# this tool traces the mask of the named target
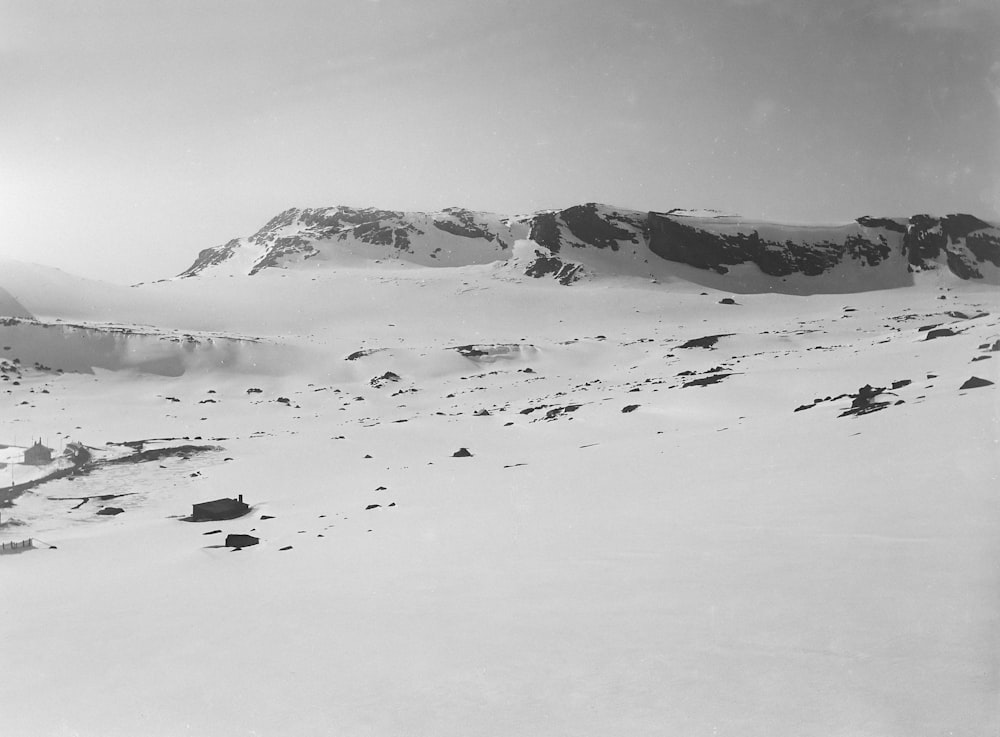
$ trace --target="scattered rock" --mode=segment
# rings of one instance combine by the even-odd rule
[[[684,349],[695,348],[700,348],[711,349],[717,343],[720,338],[729,336],[733,334],[721,334],[719,335],[711,335],[689,340],[680,346],[679,347]]]
[[[123,513],[124,509],[116,507],[104,507],[96,513],[97,515],[110,516],[114,516]]]
[[[549,421],[553,420],[562,415],[574,412],[582,406],[570,404],[563,407],[558,407],[547,411],[543,419]]]
[[[840,414],[839,417],[852,416],[857,416],[878,411],[890,405],[890,401],[873,401],[880,395],[886,391],[885,387],[873,387],[870,385],[865,385],[859,389],[858,393],[854,395],[848,395],[853,397],[851,408]]]
[[[472,457],[472,454],[467,448],[463,447],[458,450],[452,454],[452,457]]]
[[[393,382],[398,382],[402,379],[399,375],[391,371],[388,371],[380,376],[372,378],[370,381],[370,385],[375,388],[382,388],[385,384]]]
[[[631,404],[622,408],[621,413],[630,413],[638,409],[640,405],[636,404]]]
[[[365,507],[365,511],[379,508],[382,506],[379,504],[370,504]]]
[[[719,383],[724,379],[733,374],[729,373],[712,373],[712,374],[688,381],[683,384],[683,388],[687,388],[697,386],[706,386]]]
[[[925,340],[931,340],[936,338],[953,336],[957,334],[955,331],[949,328],[939,328],[935,329],[928,330]]]
[[[245,547],[256,545],[259,543],[259,538],[246,534],[238,534],[234,533],[226,536],[225,546],[239,549]]]
[[[979,388],[989,386],[994,384],[994,382],[978,377],[974,376],[968,379],[960,386],[960,390],[964,390],[974,388]]]

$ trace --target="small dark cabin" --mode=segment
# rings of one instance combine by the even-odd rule
[[[194,504],[191,517],[192,521],[224,520],[237,518],[247,513],[251,507],[244,503],[242,493],[237,499],[225,498]]]
[[[24,455],[23,463],[27,465],[45,465],[52,462],[52,449],[42,445],[40,441],[36,441],[33,446],[25,450]]]

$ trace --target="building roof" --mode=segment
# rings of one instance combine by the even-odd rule
[[[193,504],[193,517],[220,517],[224,516],[231,517],[239,516],[249,510],[249,505],[236,499],[228,498],[222,498],[220,499]]]

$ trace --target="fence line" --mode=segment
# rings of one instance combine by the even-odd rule
[[[30,549],[34,547],[32,537],[25,540],[0,543],[0,554],[14,552],[21,550]]]

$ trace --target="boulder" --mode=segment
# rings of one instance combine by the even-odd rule
[[[256,545],[259,543],[259,538],[246,534],[230,534],[226,536],[225,547],[240,548]]]
[[[994,382],[978,377],[972,376],[961,385],[960,390],[964,390],[974,388],[979,388],[989,386],[994,384]]]

